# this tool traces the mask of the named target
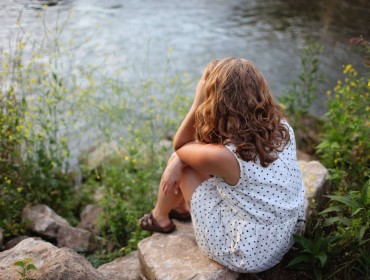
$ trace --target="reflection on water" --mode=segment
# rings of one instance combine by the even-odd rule
[[[179,71],[189,72],[195,76],[200,75],[202,69],[210,59],[228,56],[246,57],[254,61],[265,75],[273,91],[277,95],[286,88],[286,83],[296,78],[299,67],[301,49],[310,41],[318,41],[326,48],[322,56],[322,66],[326,74],[326,88],[331,88],[340,76],[342,65],[350,62],[358,67],[362,67],[362,54],[348,46],[348,40],[353,36],[362,35],[366,38],[370,38],[369,19],[370,5],[368,0],[237,0],[230,1],[216,0],[189,0],[185,1],[161,0],[124,1],[120,0],[59,0],[57,5],[49,7],[46,18],[46,24],[54,25],[57,17],[65,18],[70,8],[74,11],[67,27],[62,35],[62,40],[78,40],[85,36],[91,36],[91,41],[87,43],[79,50],[77,63],[94,63],[99,60],[106,54],[113,55],[114,59],[108,61],[105,67],[113,67],[118,61],[133,63],[145,74],[158,75],[164,67],[168,56]],[[22,10],[22,25],[35,36],[41,36],[42,24],[37,16],[42,6],[38,0],[3,0],[0,4],[0,47],[9,46],[9,38],[13,38],[17,32],[17,18]],[[315,112],[321,114],[324,110],[320,105],[325,96],[324,91],[317,99]]]

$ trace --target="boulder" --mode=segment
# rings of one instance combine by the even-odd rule
[[[147,278],[151,280],[158,279],[164,280],[189,279],[203,279],[207,280],[226,279],[230,280],[237,279],[239,274],[228,269],[204,256],[200,251],[196,241],[191,223],[184,223],[176,222],[177,230],[169,235],[165,234],[155,233],[150,237],[143,240],[138,244],[139,259],[144,273]]]
[[[98,268],[98,271],[102,274],[105,279],[114,280],[131,280],[146,279],[142,273],[137,251],[135,251],[130,254],[124,257],[118,258],[111,262],[103,265]]]
[[[93,252],[96,248],[96,241],[94,235],[90,232],[84,229],[71,227],[72,226],[63,226],[59,228],[57,236],[57,247],[66,247],[75,250],[79,252]]]
[[[100,215],[103,211],[103,207],[98,205],[97,205],[90,204],[85,207],[80,216],[80,223],[76,227],[81,228],[89,231],[95,234],[99,234],[99,228],[98,224]]]
[[[58,280],[83,280],[87,279],[92,280],[104,280],[104,279],[100,272],[93,268],[90,263],[71,249],[63,248],[59,249],[51,244],[41,240],[37,240],[33,238],[29,238],[22,241],[12,249],[0,253],[0,279],[13,280],[19,280],[19,274],[17,273],[17,269],[14,265],[15,262],[28,258],[32,259],[31,263],[35,265],[37,269],[36,271],[31,271],[27,276],[32,279],[45,280],[49,279]]]
[[[309,161],[313,160],[313,156],[310,155],[302,151],[298,150],[296,152],[297,156],[297,160],[300,161],[300,160],[305,161]]]
[[[11,239],[5,243],[4,250],[8,250],[16,246],[17,244],[26,239],[30,237],[28,236],[20,235],[22,236],[18,236]]]
[[[115,156],[123,156],[127,153],[123,148],[119,146],[117,142],[113,141],[108,143],[106,142],[100,142],[95,146],[90,148],[82,153],[82,155],[79,159],[80,164],[83,168],[84,172],[90,172],[100,167],[102,164]]]
[[[328,178],[329,174],[327,169],[318,161],[302,161],[302,160],[298,162],[302,172],[305,189],[305,197],[306,217],[310,212],[310,207],[315,207],[322,208],[325,204],[325,199],[324,195],[329,193],[329,187]]]
[[[29,228],[38,234],[46,237],[55,239],[57,237],[58,231],[61,226],[69,226],[69,223],[65,219],[58,215],[50,208],[46,205],[38,204],[40,205],[32,205],[34,206],[29,205],[24,208],[22,214],[22,221],[29,222]]]
[[[41,280],[51,280],[49,279],[58,280],[102,280],[106,279],[101,275],[101,273],[94,268],[92,266],[85,258],[75,252],[74,250],[66,248],[62,248],[51,252],[50,256],[50,260],[37,270],[36,279]]]
[[[0,251],[2,250],[4,239],[3,234],[3,230],[4,229],[0,228]]]

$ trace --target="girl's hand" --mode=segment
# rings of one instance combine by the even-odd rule
[[[184,164],[178,157],[176,153],[173,153],[162,175],[160,186],[163,190],[165,195],[169,194],[170,193],[174,193],[176,196],[179,192],[180,183],[182,171],[185,165]]]

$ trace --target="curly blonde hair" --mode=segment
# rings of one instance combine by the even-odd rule
[[[236,147],[236,152],[243,160],[256,162],[259,158],[261,166],[266,167],[278,158],[278,152],[281,152],[290,140],[289,128],[282,121],[284,114],[271,95],[267,82],[253,63],[245,59],[231,58],[227,58],[220,60],[215,60],[209,63],[203,73],[205,101],[198,108],[195,115],[195,127],[197,139],[201,142],[208,143],[224,144],[233,143]]]

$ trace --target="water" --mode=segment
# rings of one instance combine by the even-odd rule
[[[181,72],[187,72],[195,77],[200,76],[203,68],[211,59],[231,56],[248,58],[255,62],[267,79],[274,94],[278,96],[287,87],[287,83],[297,78],[302,50],[310,41],[320,42],[326,49],[321,56],[322,69],[325,73],[326,80],[318,95],[313,112],[319,116],[325,111],[324,102],[326,91],[334,86],[337,79],[341,77],[342,65],[352,63],[355,67],[363,69],[363,52],[349,47],[348,40],[353,36],[361,35],[370,40],[370,0],[235,0],[231,1],[213,0],[143,0],[139,1],[131,0],[59,0],[56,5],[48,7],[46,21],[53,26],[57,17],[64,18],[72,8],[72,16],[62,35],[61,40],[78,40],[89,35],[92,39],[80,48],[77,63],[85,64],[99,62],[106,53],[115,58],[107,61],[105,67],[113,67],[119,61],[133,65],[142,74],[156,75],[164,69],[167,59],[171,60],[172,66]],[[37,17],[41,7],[38,0],[2,0],[0,4],[0,47],[8,47],[10,38],[14,37],[17,31],[17,18],[22,10],[22,23],[25,29],[37,36],[41,29],[41,23]]]

